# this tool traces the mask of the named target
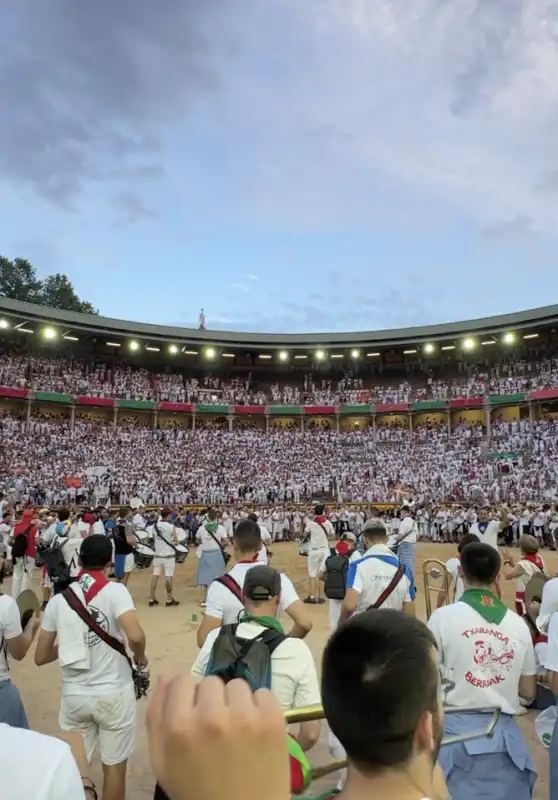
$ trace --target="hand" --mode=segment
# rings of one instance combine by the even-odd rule
[[[290,776],[283,715],[273,694],[268,690],[251,691],[247,683],[241,680],[234,680],[226,685],[217,677],[204,678],[197,686],[189,675],[167,676],[159,681],[147,712],[147,728],[152,769],[160,786],[172,800],[189,800],[194,790],[197,800],[259,800],[289,800]]]
[[[143,658],[139,659],[135,659],[135,664],[138,669],[143,670],[147,669],[149,661],[145,655]]]

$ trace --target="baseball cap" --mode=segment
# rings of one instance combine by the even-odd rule
[[[280,573],[276,570],[268,566],[263,565],[254,567],[248,570],[244,581],[243,592],[244,598],[255,601],[265,601],[278,596],[281,591],[281,582]]]
[[[342,534],[342,538],[349,541],[355,542],[357,541],[357,537],[353,533],[349,532]]]

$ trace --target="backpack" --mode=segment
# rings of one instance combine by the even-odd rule
[[[324,592],[327,599],[342,600],[345,598],[349,563],[349,558],[341,555],[333,548],[331,554],[325,561]]]
[[[12,560],[14,561],[19,558],[23,558],[26,554],[29,546],[28,535],[33,527],[33,523],[30,523],[22,533],[18,534],[13,537],[12,552]]]
[[[71,577],[70,565],[67,564],[63,553],[62,548],[67,539],[65,538],[61,540],[57,535],[50,545],[40,551],[41,558],[49,578],[54,583],[68,582]]]
[[[234,679],[241,678],[245,680],[253,691],[262,688],[271,688],[271,656],[275,649],[287,638],[285,634],[269,628],[253,639],[243,639],[236,635],[238,624],[222,626],[213,646],[205,672],[206,676],[214,675],[220,677],[226,684]]]

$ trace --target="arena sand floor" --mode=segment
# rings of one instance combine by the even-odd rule
[[[150,571],[133,572],[129,586],[136,602],[140,620],[147,637],[147,650],[153,682],[162,672],[189,671],[197,651],[195,632],[201,612],[198,603],[197,591],[193,585],[197,561],[192,552],[183,566],[177,568],[175,597],[180,601],[180,607],[169,609],[160,606],[151,610],[147,605],[147,599]],[[22,695],[31,725],[36,730],[52,734],[57,728],[60,688],[60,678],[57,664],[36,668],[30,653],[22,663],[13,665],[12,676]],[[128,772],[128,800],[152,800],[154,782],[150,768],[145,729],[143,721],[147,704],[145,699],[138,703],[139,723],[135,749]],[[274,544],[273,565],[284,570],[294,582],[301,597],[306,596],[306,560],[298,555],[298,548],[294,543]],[[534,800],[545,800],[548,796],[547,782],[548,756],[534,733],[534,711],[519,718],[519,723],[528,742],[537,767],[539,777]],[[446,560],[455,554],[456,548],[451,545],[420,544],[417,557],[418,615],[425,619],[424,593],[422,589],[422,561],[427,558]],[[307,639],[318,664],[328,633],[327,606],[309,606],[314,619],[314,628]],[[320,741],[311,754],[312,763],[322,763],[328,759],[326,724]],[[328,776],[312,787],[312,794],[318,794],[336,783],[336,776]],[[514,593],[513,582],[504,582],[504,598],[509,606],[513,607]],[[553,553],[544,555],[551,574],[558,572],[558,555]],[[93,771],[96,781],[101,780],[98,764],[94,763]],[[9,591],[9,581],[3,590]],[[39,591],[38,576],[35,588]]]

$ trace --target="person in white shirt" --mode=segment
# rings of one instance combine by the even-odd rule
[[[417,545],[417,534],[418,530],[417,525],[412,515],[412,509],[408,506],[404,505],[401,509],[401,520],[397,534],[394,538],[398,544],[397,555],[402,564],[407,566],[412,576],[414,576],[415,562],[415,557]]]
[[[0,773],[2,777],[2,793],[10,800],[92,800],[94,793],[87,788],[93,785],[91,781],[83,781],[69,745],[57,738],[0,723]],[[30,769],[30,757],[33,761]]]
[[[27,624],[24,632],[22,628],[19,609],[15,600],[11,597],[0,592],[0,723],[5,723],[15,727],[28,728],[26,713],[17,688],[11,681],[9,659],[20,661],[25,657],[40,626],[40,621],[39,617],[33,617]]]
[[[339,757],[346,757],[348,761],[346,786],[340,797],[361,798],[404,798],[423,800],[449,797],[440,770],[436,763],[442,737],[444,710],[441,701],[440,677],[436,662],[436,642],[424,624],[411,615],[391,609],[382,609],[356,615],[334,632],[324,650],[322,665],[322,703],[329,727],[339,743]]]
[[[262,541],[262,545],[258,555],[257,561],[262,564],[268,564],[271,553],[268,548],[268,543],[272,541],[272,538],[267,527],[260,522],[257,514],[252,512],[248,515],[248,519],[258,524]]]
[[[228,542],[224,527],[218,523],[218,512],[214,509],[209,509],[206,519],[197,531],[196,538],[199,543],[197,554],[199,560],[197,569],[196,584],[200,589],[200,606],[205,608],[208,588],[214,580],[225,573],[226,565],[226,559],[224,549]]]
[[[271,653],[271,689],[283,711],[322,703],[315,662],[308,645],[299,638],[286,637]],[[270,567],[257,564],[246,573],[243,588],[244,601],[235,635],[242,639],[252,639],[261,635],[269,628],[283,634],[283,629],[277,618],[282,592],[282,578],[280,573]],[[206,675],[211,664],[212,649],[222,629],[215,629],[210,632],[192,667],[192,675],[199,681]],[[307,751],[317,742],[320,732],[320,721],[303,722],[296,737],[303,750]]]
[[[59,508],[57,515],[57,521],[48,526],[40,535],[39,542],[39,547],[48,547],[59,546],[65,561],[69,569],[70,580],[64,581],[52,581],[45,568],[45,577],[43,583],[43,612],[45,609],[53,588],[55,594],[66,589],[70,582],[76,578],[80,571],[79,560],[79,552],[81,545],[82,537],[76,527],[70,525],[70,511],[66,508]]]
[[[364,556],[350,565],[347,576],[347,591],[341,607],[340,622],[345,621],[355,613],[360,613],[373,608],[390,608],[414,614],[414,606],[415,592],[412,575],[408,567],[402,564],[387,545],[387,528],[381,519],[373,518],[366,523],[363,529],[363,534],[366,550]]]
[[[515,717],[521,710],[520,697],[529,704],[536,696],[537,669],[531,634],[524,620],[504,605],[493,591],[501,566],[500,556],[493,546],[479,542],[466,545],[461,554],[461,571],[466,589],[457,603],[435,610],[427,624],[437,641],[445,705],[464,712],[446,716],[444,732],[448,737],[464,735],[487,728],[491,715],[488,709],[500,709],[501,715],[491,736],[477,739],[473,750],[461,741],[442,747],[439,760],[444,773],[452,800],[470,800],[472,785],[479,800],[530,800],[536,779],[535,769]],[[487,709],[484,713],[477,713],[478,708]]]
[[[502,529],[507,526],[507,519],[503,520],[490,519],[490,508],[483,507],[478,509],[478,518],[476,522],[472,523],[469,527],[469,532],[478,536],[480,542],[487,544],[498,551],[498,537]]]
[[[331,523],[324,515],[324,505],[319,504],[314,507],[314,518],[307,521],[305,528],[305,539],[309,542],[308,555],[309,594],[303,603],[316,604],[324,604],[326,599],[320,595],[320,588],[319,575],[325,557],[329,550],[329,539],[335,537],[335,532]]]
[[[548,626],[548,639],[544,662],[544,666],[547,671],[549,687],[558,702],[558,612],[555,611],[551,614]],[[550,766],[549,775],[549,800],[558,800],[558,717],[557,719],[550,744],[549,755]],[[558,584],[558,579],[554,579],[545,585],[545,589],[550,583],[554,583]],[[554,587],[553,596],[555,593],[556,587]],[[544,602],[544,592],[543,594],[543,604]]]
[[[243,610],[242,589],[247,572],[258,564],[257,557],[261,547],[261,533],[258,525],[247,518],[237,524],[233,537],[233,545],[236,562],[230,571],[213,582],[209,588],[206,607],[197,635],[198,646],[202,647],[210,631],[219,628],[223,625],[235,624]],[[288,635],[294,638],[304,638],[312,628],[312,622],[291,581],[285,574],[281,572],[281,595],[278,614],[286,613],[294,624]]]
[[[505,580],[511,580],[515,579],[516,583],[515,606],[516,611],[520,616],[524,616],[527,612],[525,601],[525,589],[530,579],[537,574],[545,574],[545,564],[543,559],[539,552],[539,543],[536,537],[527,534],[520,536],[519,545],[521,553],[521,558],[516,564],[511,554],[504,563],[509,565],[512,569],[505,574]]]
[[[85,625],[61,593],[51,599],[44,615],[35,653],[35,663],[39,666],[59,660],[62,674],[62,692],[59,724],[63,731],[78,730],[84,737],[86,754],[89,761],[98,743],[100,748],[105,783],[103,791],[103,800],[121,800],[125,795],[127,761],[132,753],[136,727],[136,697],[130,662]],[[127,588],[122,584],[108,581],[103,573],[112,558],[112,545],[106,535],[91,535],[83,541],[80,554],[81,573],[65,592],[73,592],[102,630],[124,644],[123,634],[133,654],[135,665],[144,669],[147,665],[145,650],[145,636],[139,624],[133,600]]]
[[[159,521],[149,528],[150,536],[154,541],[155,555],[153,562],[153,573],[150,586],[149,606],[153,607],[159,605],[156,595],[159,578],[163,570],[165,577],[165,585],[167,597],[165,607],[174,607],[179,605],[179,601],[175,600],[173,596],[173,580],[176,564],[176,547],[178,540],[174,524],[168,521],[172,511],[168,508],[162,508]]]
[[[465,534],[460,539],[458,545],[458,555],[448,560],[445,565],[446,569],[451,579],[450,597],[446,597],[445,586],[439,592],[437,606],[439,608],[451,602],[457,602],[460,598],[464,591],[464,584],[460,569],[460,562],[461,554],[465,546],[474,542],[479,542],[478,536],[474,534]]]
[[[355,534],[347,532],[337,544],[335,548],[331,548],[324,556],[319,576],[320,581],[324,582],[324,593],[328,600],[330,629],[333,633],[338,624],[343,600],[346,593],[347,585],[348,566],[363,557],[356,546],[357,538]],[[341,564],[346,571],[343,575]]]

